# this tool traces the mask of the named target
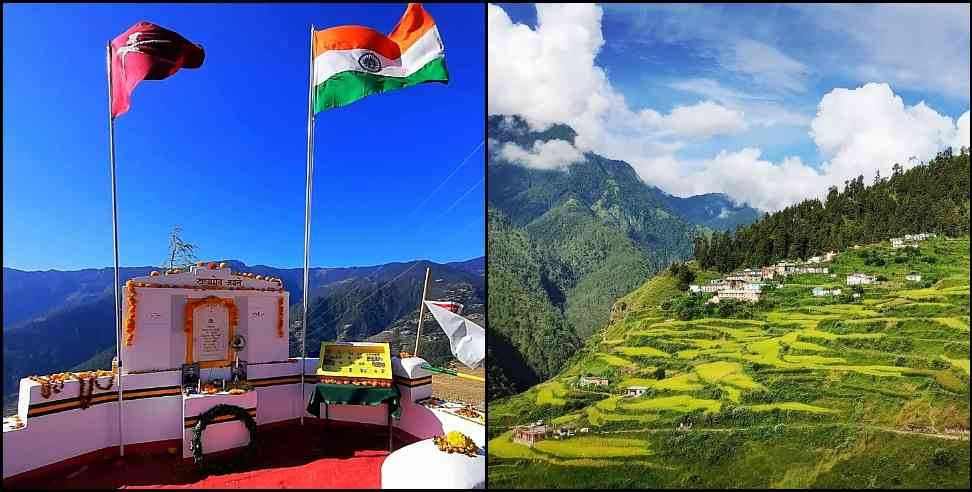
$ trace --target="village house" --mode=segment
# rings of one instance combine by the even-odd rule
[[[919,282],[922,280],[922,276],[919,273],[915,272],[911,272],[907,275],[906,276],[906,280],[912,282]]]
[[[876,282],[876,277],[872,276],[861,273],[854,273],[847,276],[846,281],[847,285],[864,285],[871,284]]]
[[[785,275],[810,274],[825,274],[829,273],[829,267],[819,267],[797,266],[786,266],[785,269]]]
[[[575,436],[575,432],[571,429],[566,427],[560,427],[553,436],[557,439],[562,439]]]
[[[761,275],[752,274],[748,273],[739,273],[741,274],[736,274],[725,277],[725,280],[730,283],[730,288],[739,288],[738,286],[743,285],[741,284],[760,282],[762,279]]]
[[[936,237],[936,233],[921,233],[917,234],[907,234],[902,238],[892,238],[890,241],[893,249],[898,249],[908,247],[918,247],[917,242]]]
[[[758,291],[743,289],[726,289],[718,292],[718,293],[706,302],[718,304],[723,299],[735,299],[753,303],[758,302],[760,294]]]
[[[716,293],[724,289],[729,288],[728,284],[721,281],[721,280],[713,281],[706,285],[700,286],[700,291],[704,293]]]
[[[643,395],[647,392],[648,388],[643,386],[631,386],[627,388],[626,387],[624,396],[629,397],[638,397]]]
[[[841,294],[842,290],[837,288],[833,289],[827,289],[820,287],[816,287],[812,289],[812,295],[816,297],[833,296],[837,296]]]
[[[758,293],[762,291],[762,288],[765,284],[761,282],[751,282],[745,284],[742,286],[743,290],[753,291]]]
[[[538,442],[547,438],[548,430],[545,425],[535,425],[522,426],[518,426],[513,429],[512,437],[512,441],[521,444],[532,447]]]
[[[774,279],[777,271],[773,267],[765,266],[761,268],[761,276],[764,280],[769,279]]]
[[[609,382],[608,378],[592,376],[580,376],[577,382],[578,387],[597,386],[601,387],[604,386],[608,386]]]
[[[807,263],[810,264],[817,264],[822,263],[829,262],[833,260],[837,253],[832,251],[820,256],[815,256],[808,258]]]

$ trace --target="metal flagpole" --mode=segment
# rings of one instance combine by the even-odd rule
[[[305,200],[304,256],[303,285],[303,299],[301,328],[301,383],[302,405],[306,398],[305,387],[306,343],[306,332],[308,324],[307,316],[309,273],[309,255],[312,189],[313,173],[313,142],[315,113],[314,112],[314,28],[313,23],[310,30],[309,84],[308,99],[307,149],[306,187]],[[305,412],[301,406],[300,424],[303,425]]]
[[[417,333],[416,337],[415,348],[413,352],[413,356],[418,357],[419,342],[420,338],[424,319],[425,307],[424,301],[425,303],[430,277],[430,272],[431,268],[427,267],[423,289],[422,297],[422,301],[420,304],[420,310],[417,328]]]
[[[106,64],[108,84],[109,142],[110,169],[112,193],[112,215],[114,259],[114,289],[116,334],[117,368],[118,406],[119,444],[120,457],[124,457],[123,421],[123,394],[122,371],[123,366],[121,348],[122,333],[121,329],[119,277],[119,258],[116,181],[116,172],[114,134],[114,118],[111,111],[112,103],[112,56],[111,43],[109,40],[106,47]]]

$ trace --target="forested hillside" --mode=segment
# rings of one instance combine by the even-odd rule
[[[719,233],[695,239],[695,257],[703,268],[713,268],[726,272],[742,266],[766,265],[782,259],[804,258],[832,250],[843,250],[855,244],[872,243],[913,233],[932,232],[954,236],[968,234],[970,218],[970,168],[968,150],[963,148],[957,156],[946,150],[929,162],[905,171],[896,163],[891,177],[875,176],[871,185],[865,185],[863,175],[847,182],[842,190],[832,186],[824,201],[809,199],[769,215],[757,222],[739,228],[733,233]]]
[[[523,231],[511,225],[501,212],[489,208],[488,227],[488,251],[489,287],[487,291],[489,316],[488,336],[489,340],[487,397],[491,399],[516,392],[556,373],[569,356],[579,345],[579,338],[567,324],[564,316],[551,299],[550,292],[558,292],[551,279],[551,273],[541,258],[541,253]],[[558,301],[562,302],[562,296],[556,293]]]
[[[553,141],[573,143],[576,133],[566,125],[554,125],[541,131],[531,129],[524,120],[515,116],[490,116],[488,123],[490,149],[488,153],[489,263],[490,288],[489,299],[491,342],[490,395],[497,396],[520,391],[556,373],[579,345],[609,318],[613,300],[643,283],[653,273],[690,254],[694,235],[709,230],[701,222],[718,228],[754,219],[758,212],[718,194],[677,199],[642,181],[630,164],[586,152],[581,160],[553,169],[537,169],[508,160],[507,146],[533,150],[537,144]]]

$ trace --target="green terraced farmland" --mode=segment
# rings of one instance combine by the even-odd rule
[[[922,242],[916,259],[897,263],[887,242],[840,253],[830,266],[836,277],[813,275],[790,277],[785,288],[772,290],[743,317],[678,319],[669,308],[690,294],[678,291],[672,278],[657,277],[617,302],[610,321],[557,377],[522,394],[489,403],[489,478],[491,487],[604,487],[913,488],[969,488],[969,239],[938,238]],[[589,432],[558,440],[545,440],[530,448],[510,441],[510,427],[542,419],[551,427],[587,428]],[[863,297],[814,298],[809,291],[816,286],[843,287],[845,275],[859,271],[888,279],[865,287]],[[576,376],[585,374],[609,378],[610,385],[589,391],[574,387]],[[880,255],[888,260],[880,267],[862,265],[861,254]],[[903,277],[913,270],[934,281],[915,286]],[[625,396],[627,388],[638,387],[637,396]],[[714,278],[713,272],[701,272],[702,278]]]

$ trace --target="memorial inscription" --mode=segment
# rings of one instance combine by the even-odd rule
[[[198,362],[204,367],[210,367],[229,364],[230,358],[229,345],[232,335],[229,323],[229,311],[226,306],[210,304],[196,308],[193,318],[192,343],[193,345],[192,354],[194,362]]]

